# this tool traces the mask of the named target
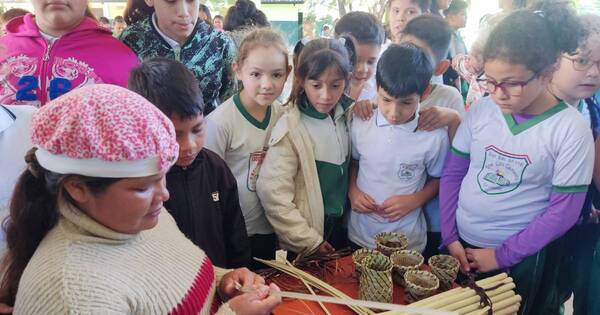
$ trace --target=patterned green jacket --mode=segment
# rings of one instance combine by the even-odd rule
[[[224,33],[216,30],[205,23],[199,21],[187,41],[178,49],[174,49],[159,35],[152,22],[152,15],[145,19],[127,27],[120,36],[121,40],[134,51],[141,61],[159,56],[176,59],[184,64],[194,73],[200,84],[206,106],[205,115],[211,111],[213,103],[219,104],[235,93],[235,80],[231,67],[235,54],[235,45],[232,39]]]

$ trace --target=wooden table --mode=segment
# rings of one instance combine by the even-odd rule
[[[359,282],[354,267],[351,256],[347,256],[334,261],[329,262],[329,267],[337,271],[332,274],[325,275],[326,279],[322,279],[322,275],[314,275],[319,277],[324,281],[343,292],[352,298],[358,299],[359,287]],[[282,303],[273,311],[273,315],[318,315],[325,314],[317,302],[298,300],[284,299]],[[324,303],[325,307],[333,314],[355,314],[351,309],[345,306],[341,305]],[[393,302],[397,304],[405,304],[404,297],[404,291],[402,287],[394,285]],[[294,281],[290,276],[280,276],[290,281]]]

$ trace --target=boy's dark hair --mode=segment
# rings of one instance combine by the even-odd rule
[[[103,16],[101,17],[97,20],[101,23],[106,24],[110,24],[110,23],[109,19]]]
[[[203,113],[204,104],[202,94],[197,80],[192,72],[183,64],[175,60],[162,57],[157,57],[145,61],[139,66],[132,70],[128,82],[128,88],[144,97],[160,109],[163,113],[169,117],[175,115],[182,119],[191,118]]]
[[[121,16],[115,16],[114,20],[113,18],[113,23],[118,23],[116,22],[122,23],[126,22],[125,21],[123,17]]]
[[[246,28],[253,27],[268,27],[270,24],[265,15],[261,10],[257,9],[255,4],[249,0],[237,0],[234,5],[229,8],[224,20],[224,30],[229,31],[235,31]]]
[[[505,60],[511,63],[524,65],[530,70],[538,74],[556,63],[561,53],[573,53],[587,34],[573,8],[566,1],[552,0],[542,0],[529,9],[515,11],[503,19],[492,31],[484,47],[483,56],[484,61],[499,59]]]
[[[444,15],[452,15],[457,14],[464,10],[468,9],[469,5],[466,1],[462,0],[453,0],[450,5],[448,9],[444,10]]]
[[[429,14],[425,14],[417,17],[410,21],[406,26],[403,33],[405,35],[410,35],[424,42],[428,47],[422,47],[431,49],[434,55],[436,65],[447,57],[453,31],[447,21],[441,17]]]
[[[294,57],[295,62],[294,67],[294,79],[291,94],[288,103],[293,104],[298,100],[303,92],[303,85],[306,80],[315,80],[331,66],[335,67],[345,80],[346,88],[348,85],[352,69],[352,65],[355,61],[354,43],[350,38],[338,39],[328,39],[322,38],[309,41],[305,46],[300,41],[293,50],[299,55]]]
[[[221,15],[216,15],[213,17],[213,21],[215,19],[219,19],[223,20],[225,18]]]
[[[434,66],[430,57],[423,49],[411,43],[405,43],[400,45],[396,44],[391,44],[382,55],[378,61],[376,73],[376,81],[377,87],[382,89],[391,96],[397,98],[406,97],[415,93],[422,95],[428,86],[432,77]]]
[[[356,11],[355,12],[351,12],[343,16],[336,24],[334,29],[336,37],[346,34],[352,35],[359,44],[371,44],[382,45],[385,39],[385,35],[382,23],[372,14],[364,12]]]
[[[29,13],[29,11],[22,9],[18,8],[14,8],[6,11],[0,15],[0,22],[5,23],[16,17],[23,16]]]
[[[431,0],[413,0],[410,2],[415,3],[421,8],[422,13],[426,13],[429,12],[429,9],[431,5]],[[389,8],[394,0],[389,0],[386,6]]]

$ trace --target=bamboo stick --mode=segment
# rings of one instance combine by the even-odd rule
[[[494,311],[494,315],[510,315],[519,311],[520,306],[520,302],[519,304],[514,305],[504,309],[498,311]]]
[[[520,303],[522,299],[520,295],[516,295],[512,297],[494,304],[492,308],[494,311],[498,311],[511,306],[515,305],[520,304]]]
[[[490,298],[494,306],[498,303],[505,300],[515,296],[515,292],[511,290]],[[456,310],[460,315],[466,314],[477,310],[481,308],[480,304],[478,299],[476,302],[460,309]]]
[[[469,291],[463,294],[458,295],[453,297],[449,297],[430,303],[425,304],[420,306],[431,308],[435,308],[444,307],[456,303],[473,296],[476,296],[476,292],[472,289],[468,289]],[[489,296],[494,296],[507,291],[511,290],[515,288],[515,283],[507,283],[496,289],[485,292]]]
[[[429,302],[438,300],[441,298],[454,295],[458,292],[469,290],[468,288],[455,288],[450,290],[417,302],[410,304],[416,306],[421,306],[426,304]],[[485,289],[488,285],[500,282],[509,277],[506,273],[502,273],[495,276],[480,280],[476,282],[477,285]]]
[[[490,308],[491,307],[487,306],[483,308],[466,314],[467,315],[486,315]]]

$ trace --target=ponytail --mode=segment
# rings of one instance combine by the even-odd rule
[[[64,176],[49,172],[40,166],[35,156],[36,149],[31,149],[25,157],[28,167],[19,178],[14,191],[10,205],[10,216],[5,219],[2,225],[6,235],[8,250],[2,262],[2,266],[5,273],[0,284],[0,302],[10,305],[14,304],[20,278],[26,266],[43,238],[56,224],[58,220],[58,214],[56,207],[59,183]]]
[[[553,0],[542,0],[526,10],[518,10],[505,17],[492,31],[485,45],[483,56],[485,61],[495,59],[504,59],[511,63],[523,65],[533,72],[538,73],[549,70],[557,61],[561,53],[573,53],[587,34],[582,26],[575,11],[569,1]]]

